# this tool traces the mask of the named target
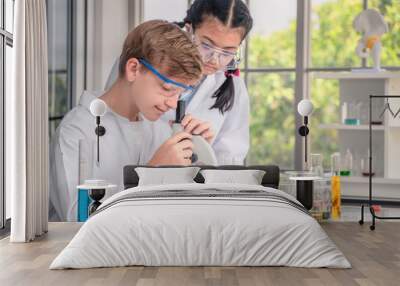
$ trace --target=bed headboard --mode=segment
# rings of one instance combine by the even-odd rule
[[[274,165],[255,165],[251,166],[229,165],[223,165],[219,166],[197,166],[203,169],[212,169],[233,170],[237,170],[254,169],[267,171],[262,180],[262,186],[270,187],[278,189],[280,176],[279,173],[280,171],[278,166]],[[135,187],[138,185],[139,178],[137,174],[134,169],[137,167],[145,167],[152,168],[148,166],[136,165],[126,165],[123,171],[124,189]],[[204,183],[204,179],[199,171],[194,180],[198,183]],[[159,166],[154,168],[177,167],[183,167],[181,166]]]

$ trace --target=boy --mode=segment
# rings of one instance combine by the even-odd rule
[[[202,63],[200,54],[188,35],[174,24],[159,20],[142,23],[127,35],[120,58],[118,79],[107,92],[84,92],[80,99],[80,104],[67,114],[58,128],[50,148],[50,202],[56,214],[55,219],[73,221],[77,215],[77,191],[76,187],[79,183],[79,142],[89,142],[96,139],[95,128],[95,117],[89,112],[90,103],[98,97],[107,104],[108,111],[101,119],[101,124],[107,131],[100,138],[100,163],[94,165],[91,174],[94,178],[106,180],[110,183],[119,185],[115,192],[107,191],[106,198],[123,189],[122,171],[124,166],[130,164],[171,165],[189,165],[193,146],[190,132],[181,132],[171,137],[171,128],[158,118],[165,112],[176,107],[180,94],[198,82],[202,74]],[[209,142],[213,136],[208,124],[195,119],[187,115],[182,122],[186,130],[202,135]],[[87,152],[82,155],[91,156]],[[164,142],[160,147],[158,142]]]

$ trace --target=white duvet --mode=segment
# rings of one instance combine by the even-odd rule
[[[156,266],[281,266],[350,268],[350,264],[315,220],[303,210],[295,204],[299,204],[294,198],[278,190],[261,186],[230,184],[180,184],[176,185],[135,187],[112,196],[102,204],[97,213],[86,222],[68,245],[51,264],[50,269],[108,267],[135,265]],[[138,198],[134,196],[150,193],[172,191],[175,190],[197,192],[202,194],[220,192],[241,192],[241,196],[185,196]],[[250,191],[262,191],[271,198],[253,197]]]

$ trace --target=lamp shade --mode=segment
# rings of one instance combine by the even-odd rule
[[[313,105],[311,101],[307,99],[304,99],[300,101],[297,107],[298,113],[303,116],[309,116],[313,111]]]
[[[93,115],[97,117],[98,116],[102,116],[106,113],[107,109],[107,105],[106,104],[103,100],[99,99],[96,99],[92,101],[90,105],[90,111],[92,114]]]

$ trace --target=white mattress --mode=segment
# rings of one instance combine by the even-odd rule
[[[136,187],[117,194],[105,201],[100,208],[81,228],[72,240],[51,264],[49,269],[105,267],[136,265],[157,266],[278,266],[351,268],[350,264],[320,226],[299,204],[293,197],[275,189],[251,185],[213,184],[180,184],[176,185]],[[251,193],[238,197],[234,194],[221,197],[204,195],[200,197],[191,196],[189,192],[202,194],[219,192],[238,193],[238,191],[264,191],[267,198],[251,196]],[[154,194],[159,191],[160,195],[169,190],[181,190],[183,194],[186,190],[190,195],[177,195],[170,197],[144,197],[150,193]],[[137,198],[138,194],[145,196]]]

